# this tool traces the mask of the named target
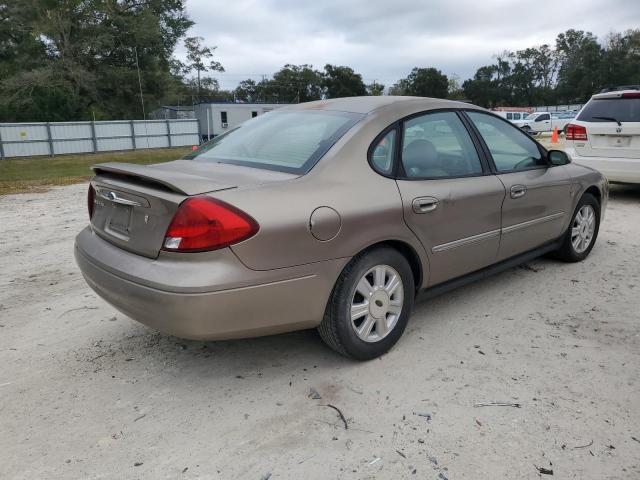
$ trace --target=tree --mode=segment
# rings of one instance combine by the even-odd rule
[[[375,80],[374,82],[366,86],[367,92],[368,95],[373,96],[380,96],[384,94],[385,86],[384,84],[378,83]]]
[[[237,100],[250,103],[259,101],[260,99],[258,94],[259,88],[255,81],[251,79],[247,79],[240,82],[234,91],[234,96]]]
[[[328,98],[333,98],[357,96],[362,96],[367,94],[366,86],[363,82],[360,74],[356,74],[350,67],[342,66],[335,66],[328,64],[324,68],[324,72],[322,80],[322,85],[325,93]]]
[[[196,97],[200,98],[200,91],[202,87],[201,72],[212,71],[224,72],[224,68],[219,62],[211,60],[217,47],[209,47],[203,45],[204,37],[189,37],[184,40],[184,45],[187,51],[187,59],[188,63],[185,66],[186,73],[196,70]],[[208,86],[212,85],[211,79],[207,79]]]
[[[610,34],[605,43],[602,61],[601,78],[603,87],[610,86],[640,84],[640,29],[629,30],[624,33],[614,33]]]
[[[263,85],[265,98],[274,97],[285,103],[297,103],[321,99],[323,90],[322,81],[323,81],[322,74],[316,70],[314,70],[312,65],[305,64],[296,66],[297,65],[286,64],[283,68],[274,74],[272,79],[267,81]]]
[[[426,68],[421,68],[415,67],[406,78],[399,81],[392,87],[393,95],[408,95],[429,97],[442,98],[447,97],[449,83],[448,77],[434,67]]]
[[[462,87],[465,97],[470,100],[475,104],[489,108],[497,105],[499,94],[499,82],[496,77],[497,69],[496,65],[488,65],[479,68],[472,79],[464,80]]]
[[[30,120],[35,121],[77,120],[93,118],[138,118],[142,117],[137,68],[139,64],[145,103],[158,103],[177,87],[177,81],[170,72],[171,55],[176,44],[192,24],[185,13],[183,0],[58,0],[24,0],[0,3],[0,119],[12,121]]]
[[[459,75],[454,74],[448,78],[448,85],[447,98],[454,100],[461,100],[465,99],[464,92],[460,83]]]
[[[603,51],[593,33],[570,29],[563,33],[559,34],[556,40],[556,50],[559,56],[560,64],[557,89],[559,97],[564,101],[569,103],[578,102],[583,102],[589,99],[591,95],[601,88],[603,83],[601,76],[603,56]]]

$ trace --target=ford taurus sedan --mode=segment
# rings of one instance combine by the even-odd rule
[[[265,335],[316,327],[324,341],[337,352],[361,360],[381,355],[396,343],[406,327],[417,293],[434,294],[547,253],[569,262],[582,261],[593,248],[609,194],[602,174],[572,163],[564,152],[546,149],[509,122],[477,106],[438,99],[382,96],[335,99],[285,107],[251,120],[205,144],[182,160],[147,166],[112,163],[96,165],[88,194],[89,224],[76,238],[75,257],[89,285],[109,303],[135,320],[168,334],[195,339],[224,339]]]

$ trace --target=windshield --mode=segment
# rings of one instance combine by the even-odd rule
[[[533,113],[526,116],[525,120],[532,120],[536,118],[539,114],[537,113]]]
[[[640,122],[640,98],[603,98],[601,99],[592,99],[584,108],[580,113],[578,120],[590,122],[610,122],[614,119],[620,122]]]
[[[303,174],[309,171],[337,140],[363,116],[358,114],[333,111],[282,111],[265,114],[252,119],[227,133],[219,136],[206,143],[185,158],[201,162],[227,163],[286,172]]]

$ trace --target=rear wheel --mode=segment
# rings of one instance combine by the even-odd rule
[[[556,251],[556,257],[562,260],[570,262],[576,262],[581,261],[588,256],[594,245],[599,231],[600,215],[600,206],[597,200],[593,195],[586,193],[582,197],[578,203],[560,249]]]
[[[324,317],[318,329],[321,337],[332,349],[346,356],[361,360],[372,359],[385,353],[398,341],[406,326],[413,304],[415,289],[413,275],[409,264],[405,257],[397,251],[388,247],[380,247],[357,256],[345,268],[336,283],[326,309]]]

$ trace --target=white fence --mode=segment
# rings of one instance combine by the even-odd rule
[[[539,112],[537,111],[552,112],[560,112],[570,110],[580,110],[584,104],[567,104],[565,105],[541,106],[533,107],[534,111]]]
[[[129,150],[153,148],[169,148],[181,146],[198,145],[200,141],[198,123],[196,119],[179,120],[175,119],[161,120],[72,122],[38,123],[0,123],[0,158],[28,156],[72,154],[77,153],[92,153],[119,150]]]

